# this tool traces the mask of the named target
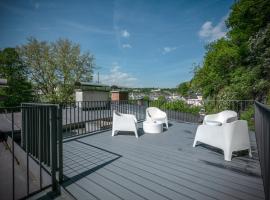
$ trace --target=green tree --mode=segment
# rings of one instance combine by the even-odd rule
[[[199,68],[195,71],[195,75],[193,79],[193,85],[199,88],[203,88],[202,92],[205,97],[212,97],[216,95],[224,86],[230,84],[230,72],[233,71],[239,60],[238,47],[229,41],[223,38],[215,42],[208,45],[206,54],[204,58],[203,67]]]
[[[226,22],[228,27],[229,29],[230,27],[229,36],[236,44],[240,45],[244,44],[249,40],[250,36],[255,35],[261,28],[266,27],[270,20],[269,14],[270,12],[270,1],[268,0],[237,0],[232,6],[231,11],[229,16]]]
[[[159,96],[157,101],[159,101],[161,103],[165,103],[166,101],[166,100],[165,96],[161,95],[162,96]]]
[[[66,39],[60,39],[55,42],[49,43],[45,41],[39,41],[34,38],[30,38],[27,44],[23,45],[18,48],[24,64],[29,68],[28,73],[29,77],[32,81],[35,88],[37,90],[41,93],[40,97],[42,101],[57,102],[64,102],[74,100],[74,95],[75,83],[81,81],[91,81],[94,67],[94,56],[87,52],[82,54],[80,46]]]
[[[217,99],[240,99],[265,99],[270,93],[270,41],[270,0],[238,0],[233,5],[229,16],[226,22],[229,29],[226,38],[222,38],[209,44],[206,48],[206,51],[203,63],[200,67],[196,69],[191,84],[193,86],[203,93],[204,98]]]
[[[144,96],[143,99],[145,101],[150,101],[150,100],[149,96]]]
[[[0,88],[0,95],[6,97],[4,100],[0,101],[0,106],[10,107],[14,106],[18,106],[23,102],[27,102],[32,101],[33,97],[32,92],[32,88],[31,83],[27,81],[26,72],[26,68],[22,63],[20,58],[18,54],[14,48],[5,48],[4,50],[0,51],[0,77],[3,78],[7,79],[8,87]]]
[[[190,83],[188,82],[184,82],[180,84],[179,84],[177,88],[177,92],[181,94],[183,96],[188,96],[190,89]]]

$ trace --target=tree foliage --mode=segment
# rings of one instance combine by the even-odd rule
[[[188,82],[184,82],[180,84],[179,84],[177,88],[177,92],[183,96],[188,96],[190,88],[190,83]]]
[[[162,95],[158,97],[158,101],[162,103],[165,103],[167,101],[165,97],[165,96]]]
[[[2,96],[6,96],[4,100],[0,101],[0,106],[3,107],[7,107],[18,106],[23,102],[27,102],[32,101],[33,97],[32,92],[32,88],[31,84],[27,80],[26,71],[26,67],[23,65],[21,60],[18,54],[14,48],[5,48],[4,50],[0,51],[0,77],[6,79],[7,79],[7,87],[1,88],[0,89],[0,95]]]
[[[231,9],[230,15],[227,20],[228,31],[227,36],[211,43],[207,46],[203,64],[195,72],[192,82],[192,86],[199,89],[205,98],[220,99],[256,99],[261,100],[267,97],[270,91],[270,14],[270,0],[240,0],[235,2]]]
[[[189,113],[198,114],[201,109],[201,107],[197,106],[192,106],[188,105],[185,101],[180,100],[171,102],[168,102],[160,100],[156,100],[154,101],[150,101],[150,106],[155,107],[157,107],[164,110],[168,110],[177,111],[185,113]]]
[[[60,102],[71,101],[74,97],[73,93],[75,88],[75,83],[81,81],[88,81],[92,80],[92,74],[94,66],[94,57],[89,53],[82,53],[80,46],[66,39],[60,39],[55,42],[49,43],[45,41],[39,41],[34,38],[30,38],[27,44],[23,45],[18,48],[24,64],[28,67],[28,73],[29,77],[33,83],[36,90],[38,90],[42,95],[40,100],[52,102]]]

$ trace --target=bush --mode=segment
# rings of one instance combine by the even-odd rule
[[[201,107],[197,106],[191,106],[186,103],[185,102],[180,100],[178,101],[171,102],[167,102],[156,100],[158,101],[154,101],[150,102],[150,106],[153,107],[157,107],[164,110],[169,110],[182,112],[187,113],[198,114],[201,109]]]
[[[240,118],[240,119],[245,120],[247,120],[249,128],[252,130],[255,130],[255,126],[254,113],[254,106],[250,106],[250,107],[246,109],[246,110],[241,113]]]

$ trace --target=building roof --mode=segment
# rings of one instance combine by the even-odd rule
[[[126,90],[112,90],[111,93],[128,93],[128,91]]]
[[[111,89],[111,87],[107,85],[95,83],[87,82],[77,82],[76,84],[75,82],[76,90],[89,91],[110,91]]]
[[[80,86],[87,86],[102,87],[110,87],[110,86],[103,84],[98,83],[86,82],[76,82],[75,85]]]

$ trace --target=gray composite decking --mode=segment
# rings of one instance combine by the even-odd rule
[[[242,152],[234,157],[231,162],[226,162],[221,151],[205,145],[200,145],[195,148],[191,148],[197,126],[189,124],[179,123],[171,123],[169,129],[160,134],[144,134],[141,127],[143,125],[139,123],[139,130],[140,136],[138,140],[132,133],[123,133],[113,137],[109,131],[67,141],[64,144],[64,174],[66,179],[63,185],[65,189],[77,199],[100,199],[104,200],[123,199],[151,199],[155,200],[164,199],[235,199],[251,200],[264,199],[263,185],[260,173],[260,166],[257,157],[257,153],[254,133],[250,134],[253,154],[253,158],[249,158],[246,152]]]

